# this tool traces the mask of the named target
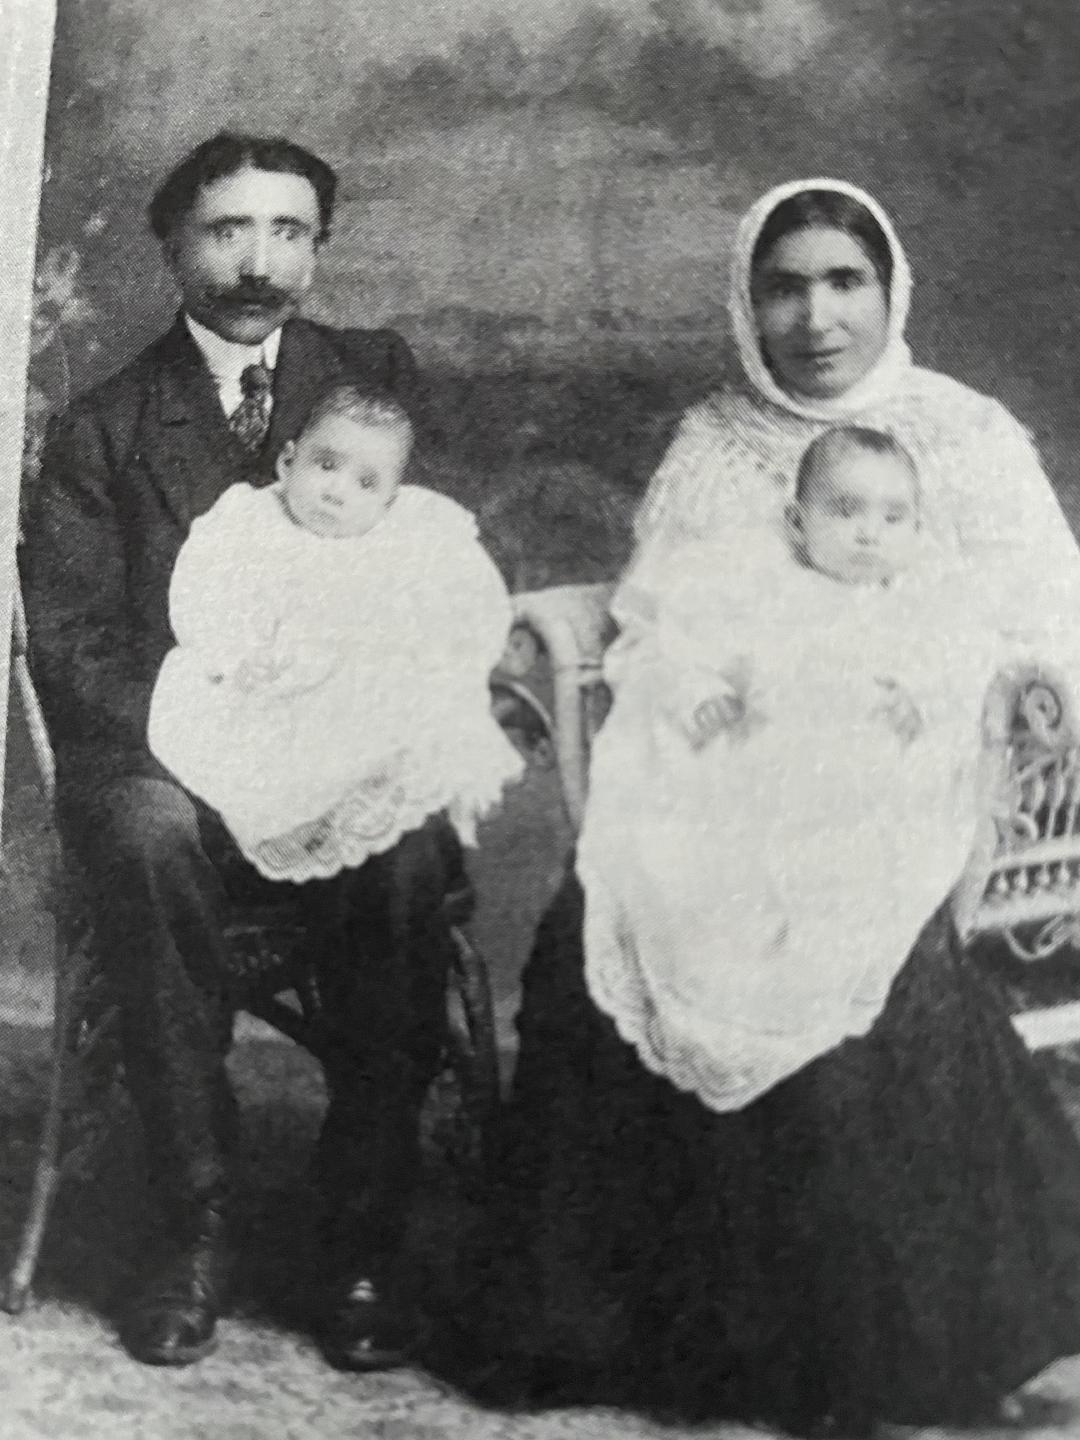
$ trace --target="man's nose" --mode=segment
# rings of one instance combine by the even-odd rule
[[[265,279],[269,277],[270,254],[270,236],[268,231],[256,226],[251,232],[245,252],[240,261],[240,272],[243,278],[252,279]]]

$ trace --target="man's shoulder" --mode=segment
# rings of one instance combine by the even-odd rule
[[[407,343],[399,333],[388,327],[369,328],[353,327],[335,327],[304,318],[291,321],[294,326],[320,339],[346,360],[352,357],[384,356],[395,351],[408,349]]]
[[[391,328],[334,328],[308,319],[295,319],[289,323],[292,334],[283,353],[292,358],[292,362],[317,368],[324,366],[324,358],[328,352],[342,377],[360,385],[393,394],[413,410],[419,405],[418,370],[415,358],[406,340]]]
[[[142,397],[153,385],[161,370],[173,362],[177,345],[176,326],[146,345],[119,368],[79,393],[70,406],[72,412],[86,411],[101,413],[124,412],[140,402]]]

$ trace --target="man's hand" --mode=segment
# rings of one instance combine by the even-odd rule
[[[877,676],[874,681],[884,693],[881,702],[871,713],[882,715],[904,745],[912,743],[923,731],[923,719],[915,703],[905,689],[894,678]]]

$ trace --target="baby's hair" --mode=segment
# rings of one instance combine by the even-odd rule
[[[919,478],[918,469],[909,450],[892,434],[867,427],[851,425],[834,427],[815,438],[803,453],[797,471],[794,498],[799,505],[807,502],[819,469],[845,450],[856,450],[869,454],[891,456],[906,466],[910,473],[916,502],[919,497]]]
[[[316,401],[309,412],[300,433],[308,432],[328,416],[343,416],[360,425],[374,429],[400,431],[411,445],[413,437],[413,425],[407,412],[401,404],[389,394],[369,391],[351,383],[335,382]]]

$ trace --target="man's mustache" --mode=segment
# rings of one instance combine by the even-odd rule
[[[257,307],[271,309],[278,309],[292,302],[294,298],[290,292],[268,283],[248,282],[239,285],[228,287],[212,287],[205,292],[207,300],[214,304],[229,307]]]

